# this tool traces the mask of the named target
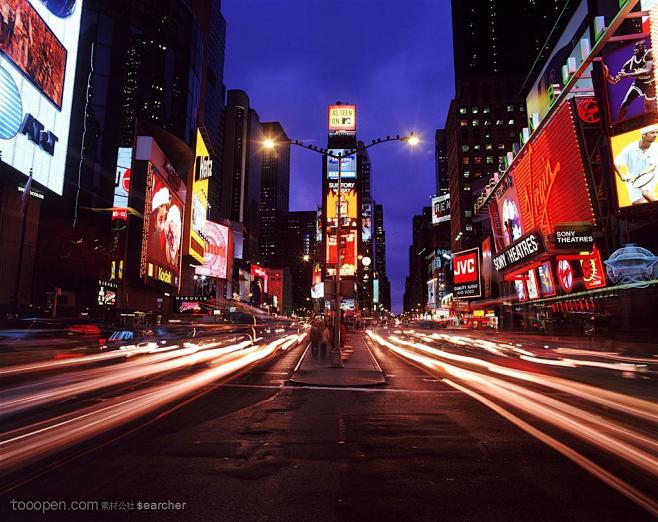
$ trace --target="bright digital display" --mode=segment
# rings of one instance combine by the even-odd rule
[[[340,211],[342,220],[349,219],[357,219],[357,193],[354,184],[342,184],[341,191],[342,191],[341,206]],[[336,220],[338,213],[338,195],[337,190],[330,189],[327,194],[327,220]]]
[[[354,134],[356,131],[356,105],[330,105],[328,109],[328,128],[330,133],[337,134]]]
[[[144,262],[141,275],[173,286],[178,286],[178,278],[180,262],[184,208],[183,202],[179,195],[166,181],[153,165],[149,161],[144,214],[144,230],[142,242],[142,248]]]
[[[614,124],[637,116],[656,111],[656,90],[653,52],[650,37],[640,37],[635,40],[616,47],[609,44],[604,55],[604,72],[608,94],[610,121]]]
[[[522,280],[515,280],[514,283],[516,296],[518,301],[523,302],[528,300],[528,296],[526,291],[525,282]]]
[[[656,140],[658,133],[658,125],[653,125],[648,127],[625,133],[611,138],[611,145],[614,162],[615,178],[618,206],[622,208],[658,201],[658,144]]]
[[[227,272],[229,249],[229,228],[206,219],[204,232],[205,242],[203,266],[197,267],[195,271],[197,275],[204,275],[223,279],[227,279]]]
[[[542,296],[547,297],[555,295],[556,293],[552,271],[550,262],[547,261],[539,266],[537,270],[538,270],[539,282]]]
[[[355,275],[357,266],[357,256],[358,252],[357,245],[357,230],[343,230],[345,241],[345,247],[342,255],[341,276],[351,276]],[[337,263],[337,239],[336,235],[329,235],[327,238],[327,263],[331,268],[327,268],[327,273],[331,275],[335,275],[335,267]]]
[[[444,195],[436,196],[432,198],[432,224],[438,224],[450,220],[450,198],[449,194]]]
[[[595,246],[593,253],[585,259],[580,260],[583,277],[583,284],[587,290],[604,287],[607,286],[604,266],[601,258],[600,251]]]
[[[379,303],[380,301],[380,284],[379,279],[374,279],[373,282],[373,303]]]
[[[112,218],[114,220],[126,221],[128,212],[128,200],[130,187],[132,156],[132,147],[123,147],[118,149],[117,156],[117,162],[115,183]]]
[[[324,298],[324,283],[320,282],[315,284],[311,287],[311,297],[315,299]]]
[[[373,232],[372,211],[372,203],[363,203],[362,206],[362,215],[361,219],[362,223],[362,228],[361,237],[363,242],[366,243],[371,241]]]
[[[457,297],[469,298],[481,296],[480,271],[480,248],[476,248],[456,253],[453,259],[453,279],[454,283],[453,287],[454,295]]]
[[[328,152],[336,156],[342,156],[340,160],[340,169],[341,179],[352,179],[356,178],[357,164],[357,159],[355,154],[347,155],[348,150],[344,149],[329,149]],[[327,179],[338,179],[338,172],[339,160],[337,157],[327,156]]]
[[[523,156],[517,159],[510,173],[512,177],[518,198],[518,211],[521,217],[520,224],[522,231],[539,228],[545,237],[552,232],[555,223],[574,222],[595,222],[592,202],[578,140],[571,103],[566,103],[561,106],[541,133],[533,137],[523,152]],[[508,234],[516,235],[516,211],[510,207],[506,215],[503,207],[500,220],[511,222],[506,225],[501,224]]]
[[[0,5],[0,17],[2,27],[0,35],[0,152],[3,161],[26,175],[32,171],[34,180],[61,195],[66,161],[73,89],[80,28],[81,2],[70,2],[63,17],[59,11],[51,12],[46,2],[34,0],[1,0]]]
[[[196,155],[194,168],[187,186],[192,188],[187,191],[187,200],[188,216],[185,229],[185,254],[189,254],[197,263],[205,263],[204,256],[204,231],[206,227],[206,219],[208,203],[208,179],[212,174],[212,164],[207,147],[200,132],[197,129],[196,142]]]
[[[528,271],[527,276],[527,287],[528,295],[529,299],[535,299],[539,298],[539,294],[537,277],[534,269]]]

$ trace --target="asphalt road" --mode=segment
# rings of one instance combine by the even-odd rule
[[[387,385],[367,388],[316,388],[292,385],[287,381],[302,352],[301,345],[268,360],[220,387],[205,386],[206,394],[163,416],[146,418],[96,437],[49,460],[3,478],[0,500],[0,517],[4,520],[258,520],[323,521],[415,520],[448,521],[632,521],[653,520],[649,514],[556,451],[521,430],[483,404],[373,342],[373,351],[387,375]],[[18,502],[49,500],[97,502],[85,512],[59,511],[46,514],[17,510]],[[154,511],[142,509],[154,502],[171,503]],[[168,375],[161,376],[161,384],[167,384]]]

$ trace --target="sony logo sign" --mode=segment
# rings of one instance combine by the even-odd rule
[[[497,255],[493,257],[493,263],[497,271],[503,271],[520,264],[546,251],[542,238],[539,232],[532,232],[522,237]]]

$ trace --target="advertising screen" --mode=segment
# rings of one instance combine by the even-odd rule
[[[115,306],[116,304],[118,285],[115,281],[109,281],[99,280],[98,283],[99,288],[97,298],[97,304],[100,306]]]
[[[472,298],[481,296],[480,273],[480,248],[475,248],[455,253],[453,260],[453,279],[454,283],[453,288],[454,296],[459,297]]]
[[[239,275],[239,295],[240,301],[245,302],[249,302],[250,299],[251,277],[250,271],[240,268],[238,273]]]
[[[340,169],[341,179],[352,179],[356,178],[357,164],[356,154],[349,155],[345,155],[348,151],[345,149],[329,149],[329,153],[338,156],[343,156],[340,160]],[[338,179],[338,173],[339,159],[335,157],[327,156],[327,179]]]
[[[436,308],[437,279],[433,278],[427,282],[427,300],[428,306],[432,309]]]
[[[53,7],[53,3],[34,0],[1,0],[0,5],[1,32],[0,41],[0,151],[3,161],[28,176],[32,168],[33,179],[60,195],[62,191],[67,150],[72,99],[82,6],[82,1],[69,2],[69,8],[62,11]]]
[[[533,269],[528,271],[527,276],[527,287],[528,295],[529,299],[535,299],[539,298],[539,294],[537,277],[535,271]]]
[[[322,207],[317,207],[316,214],[316,241],[321,243],[322,239],[322,231],[323,227],[322,225],[323,221],[322,216]]]
[[[604,71],[608,95],[610,122],[614,124],[635,117],[656,111],[656,93],[654,63],[651,38],[638,35],[637,39],[618,45],[608,44],[603,55]]]
[[[380,286],[379,279],[374,279],[373,282],[373,303],[379,303],[380,299]]]
[[[522,230],[540,229],[544,236],[552,233],[555,223],[572,222],[585,222],[594,223],[595,219],[584,165],[579,146],[573,111],[571,103],[565,103],[557,111],[543,131],[531,140],[513,166],[511,174],[517,192]],[[501,220],[511,219],[503,214]]]
[[[364,243],[370,242],[372,239],[373,230],[372,211],[372,203],[363,203],[362,206],[362,229],[361,236]]]
[[[176,191],[172,189],[155,167],[149,162],[145,201],[143,234],[142,241],[142,255],[145,262],[142,267],[142,275],[173,286],[178,286],[178,279],[182,240],[182,230],[184,210],[184,204]]]
[[[573,290],[574,284],[574,273],[572,268],[571,263],[568,259],[557,259],[557,279],[559,284],[561,288],[564,292],[569,293]]]
[[[658,201],[658,144],[656,140],[658,133],[658,124],[611,137],[611,145],[614,162],[615,180],[618,208],[628,207]]]
[[[518,197],[513,177],[507,176],[504,182],[498,190],[496,194],[496,199],[500,223],[502,242],[502,247],[508,246],[523,235],[523,229],[519,207]]]
[[[328,127],[330,134],[354,134],[356,131],[356,109],[355,105],[330,105],[328,109]]]
[[[526,291],[525,282],[522,280],[515,280],[514,282],[516,297],[517,295],[517,300],[521,302],[526,301],[528,300],[528,296]]]
[[[311,297],[315,299],[324,298],[324,283],[320,282],[315,284],[311,287]]]
[[[484,289],[484,296],[488,298],[492,296],[493,263],[492,242],[491,237],[487,237],[482,244],[482,278]]]
[[[132,147],[122,147],[118,149],[114,196],[113,202],[112,219],[117,220],[126,221],[128,212],[128,200],[130,188],[131,169],[132,159]]]
[[[550,262],[547,261],[539,266],[537,270],[538,270],[539,282],[541,293],[543,297],[547,297],[555,295],[556,293],[552,271]]]
[[[352,276],[356,273],[357,263],[357,230],[342,230],[345,237],[345,250],[342,255],[341,276]],[[327,238],[327,264],[331,267],[326,270],[331,275],[335,274],[335,267],[337,263],[337,240],[335,235],[329,235]]]
[[[445,195],[436,196],[432,198],[432,225],[437,224],[451,220],[450,219],[450,198],[449,193]]]
[[[202,266],[196,267],[195,271],[197,275],[203,275],[223,279],[227,279],[227,272],[229,249],[229,228],[206,219],[204,232],[205,240],[205,245],[204,262]]]
[[[605,271],[600,252],[595,246],[593,253],[585,259],[581,259],[580,261],[583,277],[583,284],[587,290],[604,287],[608,284],[606,282]]]
[[[357,219],[357,193],[354,184],[341,184],[342,197],[341,200],[341,208],[340,210],[342,221],[346,219]],[[327,220],[333,220],[337,219],[338,205],[338,195],[337,190],[330,189],[327,194]]]
[[[191,188],[187,193],[187,201],[188,215],[185,228],[185,254],[190,255],[197,263],[204,263],[204,231],[206,227],[206,220],[208,204],[208,179],[212,174],[212,164],[207,147],[200,132],[197,129],[196,140],[196,154],[194,168],[188,184]]]

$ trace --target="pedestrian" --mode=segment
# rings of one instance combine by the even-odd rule
[[[330,347],[332,340],[331,330],[327,324],[325,324],[322,330],[321,334],[321,338],[320,359],[325,361],[328,347]]]
[[[317,320],[314,320],[312,324],[310,334],[311,350],[311,354],[314,359],[316,359],[318,355],[319,347],[321,342],[322,336],[320,325]]]

